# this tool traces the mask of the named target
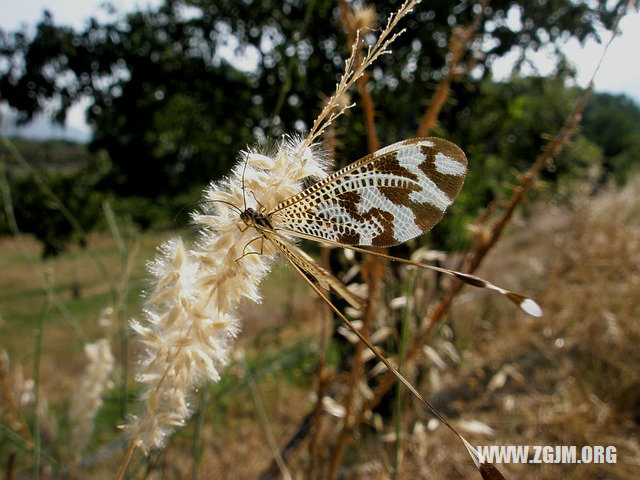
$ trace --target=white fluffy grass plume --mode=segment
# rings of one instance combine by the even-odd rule
[[[189,392],[206,382],[219,380],[219,369],[228,363],[230,344],[240,328],[236,310],[243,297],[255,302],[260,302],[259,284],[275,258],[273,247],[259,240],[251,242],[256,236],[254,229],[247,228],[242,231],[238,208],[250,207],[257,210],[263,207],[269,208],[302,190],[302,179],[326,176],[327,163],[319,148],[305,146],[305,139],[284,139],[272,154],[266,155],[251,151],[243,152],[231,175],[223,181],[212,183],[205,192],[205,205],[201,213],[192,216],[200,232],[198,242],[188,249],[180,238],[172,239],[160,247],[158,257],[148,266],[153,279],[142,321],[132,321],[132,327],[142,340],[145,350],[139,366],[137,380],[144,384],[142,397],[144,412],[133,418],[122,428],[131,435],[136,445],[144,450],[162,446],[166,437],[174,427],[182,426],[191,413]]]
[[[79,460],[82,451],[89,441],[94,428],[94,420],[96,414],[103,403],[102,399],[104,392],[113,386],[110,378],[113,371],[115,361],[108,340],[102,339],[94,343],[85,345],[84,349],[87,360],[87,364],[79,385],[72,398],[70,408],[70,422],[73,426],[72,431],[72,450],[75,462]]]

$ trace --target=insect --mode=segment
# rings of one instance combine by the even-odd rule
[[[356,308],[361,308],[364,302],[347,288],[341,281],[319,265],[308,255],[282,234],[313,240],[370,254],[451,275],[473,286],[491,289],[505,296],[534,317],[543,314],[536,302],[524,296],[496,286],[476,276],[435,266],[411,261],[362,248],[367,246],[386,247],[400,244],[426,232],[439,222],[461,190],[467,171],[467,159],[462,150],[450,141],[433,137],[407,139],[385,147],[337,171],[277,205],[267,212],[263,206],[259,211],[252,208],[240,209],[240,217],[246,228],[254,228],[259,235],[249,243],[258,240],[271,242],[314,289],[324,298],[319,289],[331,290]]]

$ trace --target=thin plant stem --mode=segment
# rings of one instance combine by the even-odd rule
[[[354,428],[353,423],[355,419],[356,400],[358,383],[362,374],[363,366],[363,353],[368,344],[364,342],[358,342],[352,357],[352,370],[350,386],[346,406],[345,420],[334,449],[330,465],[330,469],[328,479],[333,480],[337,477],[338,469],[342,461],[343,456]],[[368,263],[367,273],[368,295],[366,305],[363,314],[363,326],[362,331],[357,333],[359,338],[368,338],[371,323],[374,311],[374,305],[378,292],[378,287],[382,277],[383,269],[383,263],[378,257],[372,257]],[[344,319],[340,314],[339,318]]]
[[[269,446],[272,452],[274,459],[277,463],[282,477],[286,480],[292,480],[291,475],[282,457],[276,441],[265,409],[256,383],[250,368],[245,357],[244,361],[245,373],[245,377],[251,393],[253,401],[255,406]]]
[[[121,418],[125,419],[127,417],[128,397],[128,335],[126,327],[125,310],[124,304],[122,307],[118,309],[118,314],[119,332],[121,352],[121,378],[120,401],[120,412]]]
[[[13,429],[18,430],[20,434],[28,445],[30,449],[33,448],[33,439],[29,427],[22,414],[13,392],[9,376],[10,372],[9,363],[9,357],[7,352],[3,350],[0,353],[0,389],[8,412],[6,412],[7,422]],[[10,413],[14,419],[9,418]]]
[[[195,426],[193,436],[193,474],[192,476],[193,480],[198,480],[199,476],[199,468],[203,455],[202,432],[202,428],[204,424],[209,395],[209,391],[206,386],[202,388],[197,414],[196,413]]]
[[[117,248],[121,255],[125,255],[127,251],[127,248],[117,223],[116,218],[110,203],[107,199],[102,204],[103,210],[111,233],[113,237]]]
[[[330,330],[333,326],[333,317],[328,309],[324,308],[321,317],[321,325],[319,355],[317,370],[318,384],[316,392],[316,401],[312,411],[310,420],[311,424],[309,428],[310,433],[309,448],[308,446],[310,460],[307,475],[310,480],[316,478],[320,463],[320,435],[323,406],[323,399],[329,389],[333,379],[333,375],[329,371],[326,364],[326,355],[330,344],[331,336]],[[329,269],[329,249],[323,247],[322,252],[322,259],[325,268]]]
[[[121,277],[116,287],[116,295],[114,308],[116,312],[118,323],[118,333],[120,338],[121,358],[120,408],[121,418],[126,419],[128,406],[128,345],[129,341],[128,328],[126,316],[126,301],[129,284],[129,280],[133,266],[134,260],[138,252],[140,245],[140,240],[136,241],[132,249],[129,249],[121,233],[114,213],[109,202],[105,200],[103,207],[106,219],[120,255],[122,272]]]
[[[52,302],[50,294],[48,294],[45,302],[43,315],[38,315],[34,328],[34,370],[33,374],[34,386],[34,416],[33,433],[34,439],[33,462],[32,479],[37,480],[39,475],[41,456],[41,436],[39,408],[40,402],[40,382],[41,360],[43,329],[48,319]],[[50,279],[48,285],[51,292],[53,290]]]
[[[345,408],[346,412],[343,426],[335,446],[330,465],[328,479],[333,480],[337,477],[338,469],[342,461],[343,456],[354,428],[352,423],[355,419],[355,415],[358,384],[362,375],[363,367],[363,354],[367,344],[359,341],[352,356],[352,369],[350,380],[349,391]],[[379,285],[382,279],[384,265],[381,259],[377,257],[371,257],[362,272],[368,287],[368,294],[364,311],[362,316],[363,324],[362,331],[357,335],[362,338],[368,338],[371,324],[375,309],[374,305],[378,292]]]
[[[371,73],[367,71],[356,81],[356,88],[360,96],[364,115],[367,135],[367,143],[369,152],[372,153],[379,149],[380,143],[375,126],[375,106],[371,94],[367,88],[367,84]],[[349,7],[345,0],[339,0],[340,15],[343,25],[347,31],[348,40],[348,45],[353,45],[356,41],[358,34],[349,24],[348,17],[348,11]],[[362,64],[363,60],[362,48],[359,45],[355,52],[355,58],[356,64]]]
[[[314,122],[306,138],[303,146],[308,148],[324,132],[329,125],[353,105],[340,107],[340,96],[348,90],[363,74],[372,63],[382,55],[389,54],[388,48],[404,30],[391,34],[401,19],[417,4],[420,0],[406,0],[399,9],[388,18],[386,26],[379,36],[375,44],[367,48],[367,53],[359,64],[355,63],[356,54],[360,47],[360,38],[358,33],[355,40],[350,57],[345,62],[345,72],[338,83],[335,92],[326,103],[323,109]]]
[[[460,78],[460,62],[468,50],[474,34],[480,24],[485,9],[489,0],[481,0],[480,5],[481,7],[475,16],[472,24],[466,27],[455,29],[451,36],[449,43],[449,52],[450,58],[447,64],[447,73],[437,86],[428,108],[419,125],[417,132],[417,136],[427,136],[435,125],[439,116],[440,112],[451,92],[450,87],[452,82]],[[468,71],[472,65],[468,65],[464,72]]]
[[[406,303],[404,307],[401,322],[401,326],[399,352],[398,371],[403,374],[405,356],[406,352],[409,334],[410,299],[412,298],[413,288],[415,276],[415,271],[412,269],[408,271],[407,285],[405,293]],[[403,397],[403,386],[401,382],[398,382],[396,392],[396,434],[394,454],[394,464],[392,474],[393,479],[397,479],[400,463],[402,425]]]
[[[130,442],[125,454],[117,476],[117,480],[122,480],[127,470],[127,468],[131,460],[136,447],[135,439]]]
[[[15,480],[16,460],[17,455],[14,451],[9,454],[9,458],[7,462],[5,478],[7,480]]]
[[[352,356],[352,372],[347,399],[344,424],[335,446],[331,460],[328,478],[332,480],[336,478],[339,466],[342,460],[351,430],[350,424],[357,396],[358,383],[362,374],[363,366],[362,356],[365,348],[363,343],[359,342]],[[365,120],[369,153],[375,152],[379,147],[379,142],[375,128],[375,108],[371,96],[366,87],[368,74],[364,72],[356,81],[356,86],[361,98]],[[378,284],[381,278],[383,269],[382,262],[377,258],[373,258],[368,262],[367,273],[367,281],[369,292],[363,318],[362,335],[368,337],[374,309],[373,305],[377,292]],[[359,42],[359,32],[347,28],[347,40],[349,45],[354,45],[355,49],[352,54],[357,65],[364,65],[364,60],[361,46]],[[349,23],[347,19],[347,6],[345,2],[339,3],[343,24],[346,28]]]

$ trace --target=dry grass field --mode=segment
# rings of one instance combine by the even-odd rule
[[[582,195],[562,207],[537,203],[521,216],[482,267],[483,277],[534,296],[545,312],[539,320],[524,315],[503,299],[468,287],[429,343],[430,355],[422,357],[418,369],[407,373],[432,402],[476,445],[615,445],[618,463],[595,465],[502,465],[507,478],[573,478],[632,479],[640,477],[640,380],[640,180],[620,190],[606,190],[594,196]],[[243,306],[244,329],[236,343],[236,360],[225,372],[221,382],[207,390],[207,408],[173,436],[164,452],[134,458],[131,469],[133,478],[183,478],[192,475],[194,430],[202,452],[198,478],[257,478],[273,459],[265,433],[266,425],[277,445],[284,445],[313,405],[322,320],[327,315],[313,293],[280,262],[263,285],[264,303]],[[68,417],[69,394],[76,386],[85,361],[81,343],[66,321],[53,310],[46,314],[46,298],[10,238],[2,238],[0,252],[0,345],[8,351],[13,375],[19,368],[27,379],[33,374],[34,319],[47,315],[43,328],[41,391],[48,407],[42,418],[43,450],[64,459],[69,437]],[[466,455],[450,432],[437,424],[413,400],[405,397],[398,478],[464,478],[475,475]],[[109,304],[109,294],[86,252],[75,250],[43,263],[38,259],[36,242],[26,242],[37,267],[51,272],[54,288],[88,339],[100,337],[99,312]],[[374,413],[349,448],[340,471],[341,478],[388,478],[396,446],[394,423]],[[96,432],[86,453],[88,468],[77,478],[111,478],[122,455],[122,444],[118,444],[119,396],[117,385],[107,396],[96,421]],[[127,301],[127,316],[138,315],[145,283],[144,262],[151,258],[161,236],[144,236],[134,264]],[[120,268],[117,250],[108,236],[92,237],[92,244],[115,275]],[[14,453],[24,466],[26,451],[3,427],[0,451],[4,469]],[[300,443],[288,461],[295,478],[305,478],[309,454],[308,440]],[[332,435],[341,418],[325,414],[320,435]],[[261,417],[248,382],[255,380],[266,419]],[[428,288],[434,277],[425,275],[415,282]],[[119,358],[117,334],[111,337],[115,354]],[[202,392],[195,393],[193,403],[202,402]],[[417,322],[426,313],[416,306]],[[73,298],[74,285],[80,286],[79,298]],[[134,344],[130,356],[133,363],[138,349]],[[329,364],[336,353],[329,350]],[[14,478],[24,478],[19,469]]]

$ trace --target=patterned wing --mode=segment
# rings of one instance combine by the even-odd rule
[[[273,243],[286,259],[292,263],[313,283],[326,290],[331,290],[340,296],[356,309],[363,309],[365,302],[349,290],[341,281],[319,265],[301,249],[281,236],[274,232],[268,230],[264,232],[267,239]]]
[[[340,243],[354,245],[385,247],[400,244],[429,230],[440,221],[446,210],[460,192],[467,170],[467,160],[462,150],[452,143],[442,139],[429,137],[410,139],[387,146],[351,164],[277,205],[268,215],[274,228]]]

